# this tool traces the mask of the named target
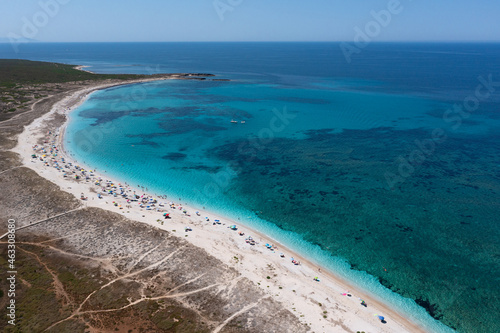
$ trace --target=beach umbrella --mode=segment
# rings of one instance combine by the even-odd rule
[[[381,319],[379,320],[384,321],[385,319],[383,316],[379,315],[378,314],[378,319]]]

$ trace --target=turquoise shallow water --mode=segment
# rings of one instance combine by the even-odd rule
[[[266,84],[239,82],[227,82],[165,81],[109,89],[95,93],[74,115],[74,119],[68,129],[71,150],[86,162],[113,173],[120,172],[140,184],[147,183],[158,192],[175,193],[185,199],[201,205],[213,205],[218,202],[217,209],[234,205],[234,198],[227,199],[226,193],[242,173],[242,167],[256,163],[269,171],[276,164],[272,161],[261,160],[261,155],[285,142],[307,142],[311,140],[311,132],[327,130],[324,135],[341,134],[348,130],[367,130],[375,128],[388,128],[396,122],[401,131],[436,125],[440,122],[426,113],[444,104],[416,97],[349,90],[329,86],[322,82],[321,90],[312,85],[302,89]],[[313,155],[317,153],[315,147],[306,147],[308,151],[300,152]],[[276,157],[285,152],[276,151]]]
[[[434,332],[446,330],[444,324],[461,332],[500,332],[500,233],[498,213],[500,209],[500,107],[500,44],[372,44],[347,65],[336,43],[241,43],[63,44],[24,44],[18,54],[0,44],[0,57],[55,61],[92,66],[91,70],[110,73],[191,72],[209,72],[234,81],[171,81],[122,87],[97,92],[71,116],[66,146],[80,160],[116,178],[148,187],[151,191],[219,212],[266,233],[379,296],[417,318]],[[475,94],[480,77],[493,81],[488,97],[482,99],[474,112],[449,111]],[[231,124],[230,119],[245,120],[245,124]],[[431,142],[434,132],[441,139]]]
[[[390,288],[418,302],[435,316],[467,315],[456,303],[469,298],[466,285],[461,285],[460,271],[472,264],[463,250],[469,250],[451,228],[469,228],[449,216],[450,208],[468,211],[450,198],[449,180],[435,180],[439,187],[431,184],[428,173],[446,172],[441,156],[430,156],[430,161],[396,190],[389,190],[385,174],[393,168],[393,161],[407,149],[401,146],[401,140],[410,144],[416,139],[426,140],[431,130],[443,122],[432,113],[449,106],[442,102],[418,97],[364,91],[359,84],[320,81],[299,88],[295,87],[244,82],[186,81],[170,81],[118,87],[94,93],[87,102],[75,111],[67,131],[68,149],[80,160],[133,185],[139,184],[158,194],[168,194],[170,198],[221,213],[269,235],[409,313],[433,331],[447,331],[412,300],[403,298],[385,288]],[[492,207],[481,214],[494,220],[495,203]],[[451,253],[461,261],[442,260]],[[434,191],[447,192],[446,199]],[[378,278],[364,272],[381,274]],[[467,130],[476,136],[473,126]],[[455,276],[450,283],[450,270]]]

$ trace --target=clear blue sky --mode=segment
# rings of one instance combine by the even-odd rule
[[[9,33],[48,42],[71,41],[75,42],[96,41],[340,41],[352,41],[355,35],[354,27],[364,28],[373,19],[369,12],[387,9],[389,0],[176,0],[0,0],[0,37],[6,37]],[[392,17],[391,22],[372,38],[376,41],[500,41],[500,0],[400,0],[402,11]],[[56,13],[45,14],[39,3],[57,3],[59,8]],[[35,24],[36,32],[27,28],[28,24]],[[213,3],[224,4],[220,8],[218,13]]]

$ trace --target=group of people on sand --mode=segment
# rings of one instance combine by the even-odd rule
[[[158,199],[166,199],[167,195],[161,195],[153,196],[146,193],[138,193],[126,183],[123,185],[110,180],[104,179],[96,175],[93,170],[87,170],[80,166],[65,160],[61,155],[57,143],[58,134],[49,131],[43,141],[43,145],[32,145],[33,152],[32,157],[34,161],[40,161],[47,167],[51,167],[61,172],[63,177],[68,177],[80,181],[84,181],[90,185],[94,185],[96,190],[98,199],[103,199],[106,197],[111,197],[115,199],[111,204],[121,210],[125,208],[132,208],[134,204],[143,210],[161,213],[164,219],[170,219],[170,213],[165,212],[168,208],[181,211],[184,216],[191,216],[182,205],[173,202],[165,203]],[[250,235],[244,239],[247,244],[254,245],[258,244]],[[264,246],[274,253],[278,248],[273,244],[265,244]],[[290,262],[294,265],[300,265],[300,262],[292,257]],[[80,200],[89,200],[82,192]],[[215,219],[213,225],[221,224],[220,220]],[[185,231],[192,231],[192,227],[185,227]],[[364,300],[361,300],[361,305],[367,306]],[[205,222],[210,222],[209,218],[205,216]],[[285,258],[285,254],[279,253],[280,257]],[[321,280],[317,277],[313,277],[316,282]],[[238,234],[242,237],[244,234],[241,230]],[[232,226],[231,230],[237,230],[236,226]],[[163,225],[161,218],[156,220]],[[139,190],[145,188],[142,186],[138,185]],[[196,211],[195,215],[200,216],[200,212]],[[348,292],[341,295],[351,296]]]
[[[350,290],[345,291],[347,292],[341,293],[341,295],[349,297],[352,297],[352,294],[348,291]],[[367,304],[363,299],[359,298],[360,304],[365,307],[367,307]]]
[[[144,192],[145,187],[137,184],[138,192],[127,183],[123,184],[97,176],[94,170],[87,170],[79,165],[66,160],[61,155],[57,143],[58,136],[57,132],[48,131],[43,139],[41,144],[32,145],[32,158],[34,162],[38,161],[42,162],[44,166],[53,168],[62,173],[62,177],[73,179],[79,182],[84,182],[94,187],[93,191],[97,192],[97,199],[102,200],[110,197],[115,200],[111,201],[111,205],[121,210],[132,209],[134,205],[142,210],[161,213],[165,220],[171,218],[170,213],[165,212],[169,209],[181,211],[184,216],[191,216],[185,208],[180,204],[176,204],[171,201],[167,203],[160,200],[166,200],[167,195],[159,195],[153,196]],[[250,235],[246,241],[254,246],[255,242]],[[81,193],[80,199],[84,201],[88,201],[88,197]],[[219,219],[215,219],[212,225],[218,225],[222,224]],[[186,227],[185,230],[192,231],[192,227]],[[211,222],[209,218],[205,217],[205,222]],[[200,212],[196,211],[195,215],[200,216]],[[237,230],[236,226],[232,226],[232,230]],[[245,235],[240,230],[239,235]],[[159,218],[160,224],[164,222]]]
[[[87,170],[77,164],[67,161],[60,155],[60,151],[57,145],[57,134],[49,131],[43,140],[43,144],[37,144],[32,146],[33,153],[32,158],[36,161],[41,161],[47,167],[51,167],[61,172],[63,177],[85,182],[94,185],[97,192],[97,199],[104,199],[105,196],[116,198],[112,205],[121,209],[125,209],[119,201],[124,204],[125,208],[132,208],[134,204],[145,210],[163,212],[167,204],[159,202],[157,198],[166,198],[166,196],[160,196],[154,197],[145,193],[138,193],[127,184],[123,185],[119,183],[96,176],[93,170]],[[171,202],[167,205],[171,208],[177,208],[181,211],[182,207]],[[82,192],[80,200],[89,200]],[[183,210],[184,214],[189,216],[186,210]]]
[[[267,243],[264,246],[269,250],[274,253],[278,248],[276,245]],[[250,244],[251,245],[255,245],[256,242],[252,239],[251,235],[250,237],[247,238],[246,242]],[[292,256],[291,259],[292,264],[296,265],[296,266],[300,265],[300,261],[295,260]],[[285,258],[285,254],[281,252],[280,254],[279,254],[281,258]]]

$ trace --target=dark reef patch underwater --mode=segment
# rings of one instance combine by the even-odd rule
[[[436,319],[461,331],[474,332],[473,327],[495,325],[493,321],[500,311],[499,257],[497,251],[499,239],[498,216],[500,209],[500,176],[498,171],[500,144],[496,138],[490,141],[465,139],[451,137],[419,166],[412,175],[392,190],[388,188],[384,175],[389,167],[395,168],[394,161],[408,152],[400,142],[412,142],[428,135],[426,131],[413,130],[402,131],[384,128],[369,130],[348,130],[336,135],[323,130],[306,132],[308,136],[305,140],[277,139],[265,146],[255,155],[241,150],[241,141],[218,147],[212,151],[220,158],[236,161],[241,170],[228,192],[242,205],[284,229],[297,232],[333,255],[348,258],[352,268],[366,271],[378,277],[383,285],[405,296],[413,299]],[[475,308],[485,311],[471,311]]]

